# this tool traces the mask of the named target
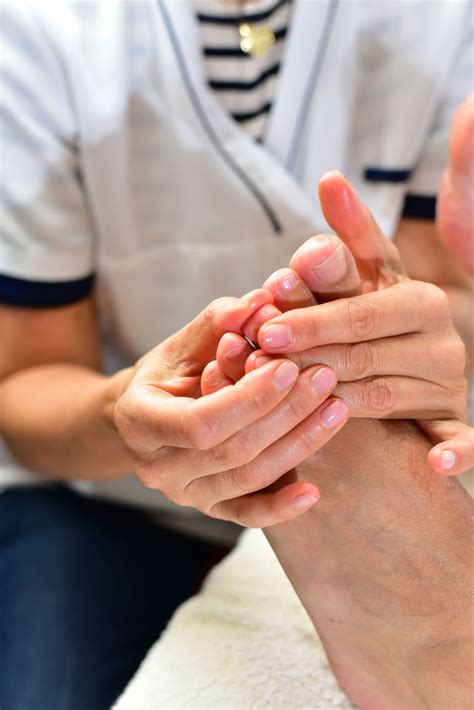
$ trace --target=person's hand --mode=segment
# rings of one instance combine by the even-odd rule
[[[286,313],[261,327],[257,339],[267,353],[301,353],[297,363],[304,367],[310,362],[321,362],[332,366],[340,383],[335,393],[346,401],[352,416],[365,417],[416,418],[433,443],[443,441],[430,452],[429,462],[438,472],[452,474],[467,470],[473,463],[472,430],[464,421],[466,407],[465,348],[453,325],[448,300],[443,291],[432,284],[408,280],[395,246],[384,238],[370,212],[340,173],[329,173],[320,183],[320,198],[326,219],[339,236],[343,244],[335,237],[318,237],[306,243],[294,256],[290,265],[316,295],[325,300],[337,294],[337,283],[344,283],[344,291],[360,295]],[[321,285],[321,260],[325,275]],[[355,271],[349,249],[358,267]]]
[[[274,294],[274,304],[265,306],[265,324],[258,313],[246,324],[245,334],[263,347],[246,361],[233,362],[234,375],[265,363],[275,354],[285,354],[302,368],[315,363],[326,363],[335,371],[339,383],[334,393],[347,403],[351,416],[385,418],[415,418],[435,446],[429,454],[429,463],[439,473],[458,474],[473,465],[473,430],[464,422],[467,384],[464,376],[465,348],[452,323],[449,304],[443,291],[432,284],[408,280],[396,247],[383,237],[370,212],[360,201],[341,173],[329,173],[320,182],[320,199],[327,221],[339,236],[320,235],[309,240],[294,254],[289,269],[281,270],[272,275],[264,286]],[[223,342],[218,349],[218,368],[225,374],[229,374],[229,358]],[[229,336],[236,348],[236,336]]]
[[[187,326],[152,351],[137,363],[128,386],[115,407],[114,417],[118,432],[132,452],[135,471],[145,485],[159,490],[169,499],[181,505],[193,507],[213,517],[227,519],[246,526],[263,527],[290,519],[308,510],[319,498],[318,489],[311,483],[294,480],[278,490],[265,490],[284,473],[305,459],[332,437],[347,419],[347,407],[339,406],[339,418],[334,417],[328,397],[336,384],[335,374],[328,367],[312,366],[300,374],[296,365],[285,359],[274,359],[265,366],[244,376],[236,385],[227,383],[217,391],[200,387],[201,377],[210,384],[213,379],[213,359],[221,336],[227,331],[242,333],[245,322],[271,303],[272,297],[267,291],[258,290],[241,299],[220,299],[212,304]],[[249,345],[241,337],[239,344],[243,353]]]
[[[450,139],[449,163],[444,173],[438,194],[436,219],[438,232],[441,240],[467,272],[474,276],[474,94],[471,94],[456,111],[453,121]]]

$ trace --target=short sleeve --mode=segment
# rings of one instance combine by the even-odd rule
[[[0,130],[2,170],[0,176],[0,301],[18,305],[37,306],[61,305],[85,297],[92,288],[94,267],[93,228],[81,177],[78,131],[68,81],[67,67],[42,27],[39,7],[29,3],[3,0],[0,10],[1,41],[0,78]]]
[[[474,25],[472,21],[459,40],[459,45],[454,57],[430,130],[428,134],[418,161],[409,181],[403,212],[403,216],[430,219],[435,219],[436,197],[440,183],[442,174],[448,163],[448,152],[451,123],[456,109],[474,88]]]

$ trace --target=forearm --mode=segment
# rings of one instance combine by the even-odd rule
[[[113,406],[130,378],[130,370],[123,370],[110,378],[81,365],[63,364],[51,364],[23,370],[5,379],[0,386],[0,431],[8,447],[19,462],[35,471],[61,479],[79,478],[90,479],[106,479],[115,478],[130,472],[132,468],[129,452],[119,437],[113,423]]]

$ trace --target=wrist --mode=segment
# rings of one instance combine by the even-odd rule
[[[115,410],[117,402],[130,384],[133,378],[135,371],[135,367],[130,367],[121,370],[109,377],[104,381],[101,396],[101,406],[102,416],[107,426],[117,432],[117,428],[115,420]]]

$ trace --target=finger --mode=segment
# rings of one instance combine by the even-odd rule
[[[297,364],[300,370],[315,364],[326,364],[334,370],[339,382],[350,382],[376,376],[389,375],[397,375],[417,378],[433,382],[461,378],[465,368],[465,348],[460,338],[454,333],[441,338],[437,335],[415,333],[350,344],[324,345],[290,355],[289,359]],[[246,364],[247,370],[254,369],[253,360],[262,357],[263,350],[253,351]],[[252,362],[251,368],[247,363]]]
[[[362,290],[365,292],[397,283],[400,279],[405,277],[405,271],[397,249],[382,233],[369,209],[359,198],[349,183],[339,171],[333,171],[325,174],[321,179],[318,188],[322,210],[327,221],[346,245],[356,260],[362,280]]]
[[[241,297],[233,307],[227,308],[224,306],[214,310],[213,317],[213,331],[219,338],[227,331],[241,333],[244,325],[249,318],[261,308],[271,304],[273,299],[272,295],[264,289],[256,289]],[[218,304],[223,299],[217,299]]]
[[[264,284],[264,289],[272,293],[274,300],[274,304],[281,312],[309,306],[316,304],[316,300],[311,290],[300,275],[294,270],[289,268],[285,268],[277,271],[270,275]]]
[[[201,378],[201,391],[203,396],[213,393],[225,387],[233,384],[233,380],[226,376],[220,369],[216,361],[211,361],[204,369]]]
[[[172,446],[206,450],[216,446],[244,427],[263,417],[277,406],[286,396],[297,380],[299,373],[297,366],[285,360],[277,360],[247,374],[235,384],[196,400],[183,397],[175,397],[151,384],[132,385],[119,400],[116,406],[115,419],[122,438],[133,450],[142,454],[155,452],[159,446]]]
[[[334,299],[356,295],[361,292],[361,282],[355,261],[349,249],[338,237],[330,234],[321,234],[308,239],[295,253],[290,260],[290,267],[297,272],[314,294],[319,302],[329,301]]]
[[[167,372],[177,363],[192,361],[196,363],[196,368],[203,367],[214,358],[219,339],[228,331],[242,333],[245,322],[261,307],[272,302],[273,298],[269,291],[258,289],[247,294],[241,298],[221,298],[214,301],[210,304],[191,322],[160,345],[160,356],[155,359],[149,357],[141,369],[141,380],[146,380],[164,367]]]
[[[231,499],[238,498],[242,495],[261,490],[272,484],[287,472],[302,462],[327,443],[342,427],[347,422],[348,410],[344,403],[336,399],[329,399],[297,426],[266,449],[257,457],[246,465],[209,477],[203,477],[193,482],[197,498],[217,501],[206,512],[210,515],[214,515],[220,511],[220,501],[225,500],[228,504]]]
[[[242,330],[244,335],[253,342],[257,342],[258,333],[259,329],[264,323],[280,314],[280,310],[273,304],[266,304],[259,309],[244,323]]]
[[[342,383],[337,386],[334,393],[346,402],[351,417],[366,418],[410,418],[423,419],[429,417],[446,418],[462,416],[465,406],[464,396],[455,395],[446,388],[436,383],[409,377],[396,377],[388,376],[371,378],[350,383]]]
[[[440,474],[450,476],[465,473],[474,467],[474,443],[468,440],[456,439],[441,444],[431,450],[428,455],[428,461],[434,471]]]
[[[247,359],[245,366],[245,371],[249,372],[262,366],[273,360],[275,356],[270,356],[264,353],[264,350],[259,349],[252,352]],[[316,362],[312,362],[308,367],[312,365],[317,364]],[[302,370],[307,368],[299,368]]]
[[[451,323],[450,307],[446,295],[442,290],[431,284],[415,281],[409,281],[395,285],[391,288],[303,309],[290,311],[265,324],[259,331],[258,343],[267,353],[282,353],[299,352],[321,345],[340,343],[352,343],[405,334],[409,332],[446,332]]]
[[[251,345],[240,335],[233,333],[225,333],[221,339],[217,348],[216,359],[218,366],[222,373],[233,382],[239,380],[245,373],[245,364],[248,357],[253,351]]]
[[[438,473],[446,475],[456,475],[467,471],[474,466],[474,428],[459,419],[446,419],[444,420],[423,420],[417,422],[431,442],[436,444],[428,454],[428,461],[432,468]]]
[[[245,527],[263,528],[293,519],[312,508],[319,501],[320,493],[316,486],[308,482],[298,481],[288,485],[276,492],[268,493],[264,492],[252,494],[218,504],[214,507],[213,516],[222,519],[229,520]]]
[[[168,447],[166,452],[161,451],[156,472],[156,486],[163,490],[178,489],[185,487],[184,499],[192,502],[193,507],[203,509],[208,502],[226,499],[243,494],[242,485],[237,482],[218,481],[212,474],[221,474],[240,467],[244,467],[271,445],[280,439],[304,420],[321,405],[336,385],[335,375],[327,368],[313,367],[301,374],[296,384],[286,398],[273,410],[259,420],[243,428],[211,451],[201,451]],[[198,483],[200,478],[207,479],[205,484]],[[245,491],[256,490],[264,486],[258,486]],[[215,493],[212,489],[213,485],[218,488]]]

